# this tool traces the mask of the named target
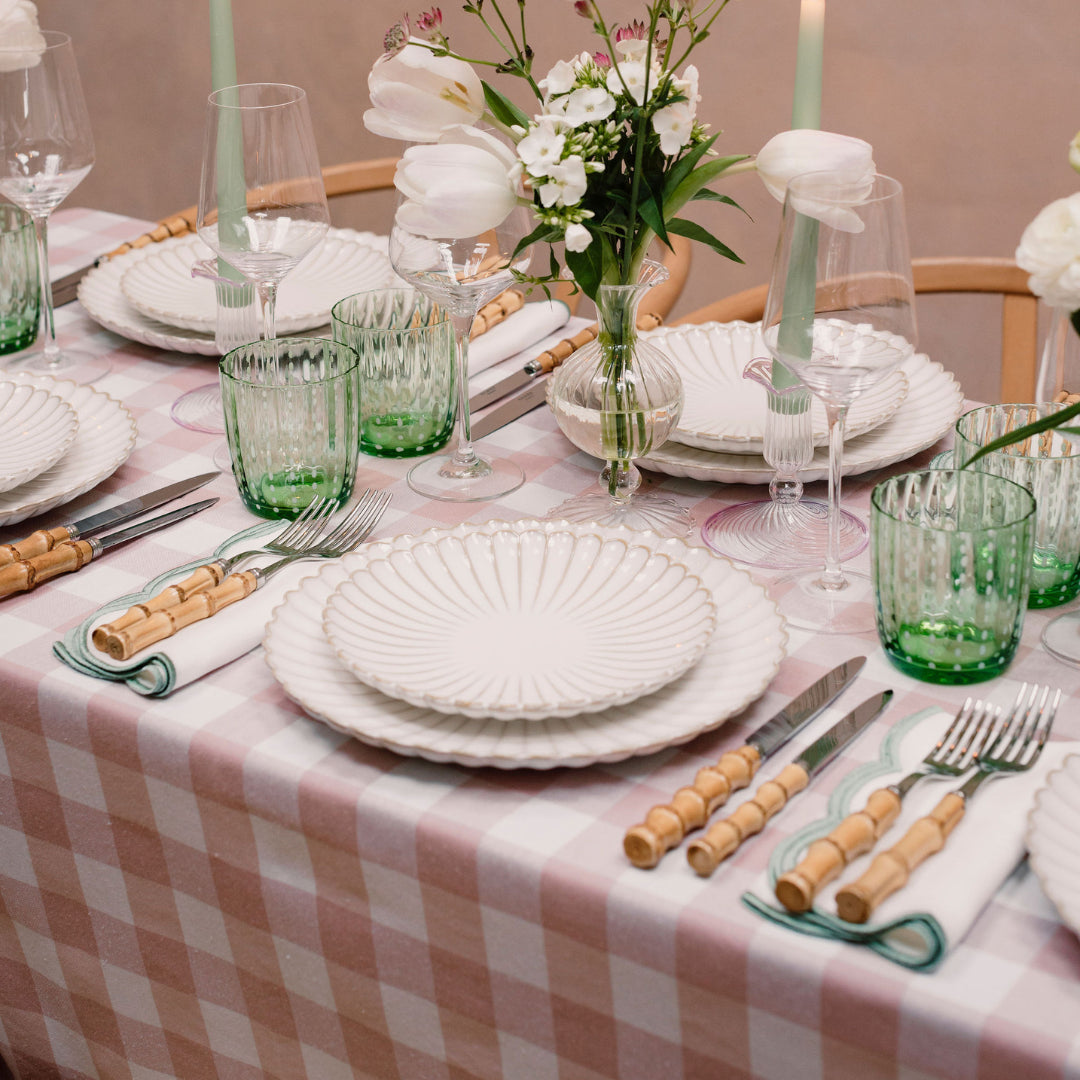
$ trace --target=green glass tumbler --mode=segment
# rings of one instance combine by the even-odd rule
[[[32,220],[26,212],[12,205],[0,203],[0,354],[8,354],[28,348],[37,338],[40,310],[40,287],[36,239]]]
[[[902,671],[924,681],[946,684],[966,684],[990,679],[1002,673],[1012,660],[1020,639],[1032,571],[1032,547],[1035,525],[1035,499],[1022,485],[986,472],[941,469],[898,475],[875,486],[871,498],[871,563],[878,634],[887,657]]]
[[[225,425],[234,476],[243,502],[252,512],[267,518],[294,518],[318,495],[344,505],[352,493],[357,465],[358,359],[349,347],[324,339],[289,338],[258,341],[236,348],[222,358],[219,369]]]
[[[1080,441],[1052,428],[1033,438],[1014,443],[981,458],[970,467],[1002,476],[1026,487],[1035,498],[1037,508],[1035,526],[1031,591],[1028,603],[1031,608],[1051,607],[1067,602],[1080,592]],[[963,415],[955,424],[954,461],[957,468],[964,467],[982,446],[1027,424],[1053,414],[1066,406],[1050,402],[1037,404],[1005,404],[978,408]]]
[[[359,358],[360,405],[359,416],[359,450],[372,456],[406,458],[429,454],[445,445],[452,434],[455,412],[454,335],[447,311],[425,296],[408,288],[374,290],[353,295],[338,302],[332,309],[333,337],[355,350]]]

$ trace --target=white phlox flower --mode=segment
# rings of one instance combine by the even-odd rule
[[[615,111],[616,104],[615,98],[601,87],[583,87],[575,90],[560,101],[563,117],[567,123],[574,127],[587,123],[599,122]]]
[[[587,191],[587,178],[583,159],[575,155],[549,169],[546,183],[540,186],[538,190],[542,205],[547,208],[554,205],[572,206],[579,202]]]
[[[551,166],[559,162],[565,143],[565,135],[556,132],[550,124],[538,124],[530,133],[517,144],[517,153],[529,174],[533,176],[543,176],[547,174]]]
[[[660,138],[660,148],[664,155],[671,156],[688,143],[693,132],[694,114],[688,103],[678,102],[658,110],[652,118],[654,130]]]
[[[696,108],[701,99],[699,91],[699,72],[695,65],[688,65],[684,71],[683,77],[674,79],[672,85],[677,92],[686,96],[692,115],[696,115]]]
[[[643,61],[623,61],[612,68],[608,74],[606,84],[610,93],[618,97],[628,90],[631,97],[637,105],[644,105],[647,69]],[[655,89],[657,82],[656,70],[648,73],[648,84],[650,92]]]
[[[575,252],[584,251],[592,241],[592,235],[586,227],[574,222],[566,227],[564,235],[565,246],[568,251]]]
[[[574,61],[559,60],[549,71],[546,77],[539,81],[538,85],[548,97],[567,93],[573,88],[577,73],[577,68]]]

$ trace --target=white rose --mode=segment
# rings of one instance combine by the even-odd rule
[[[1048,304],[1072,311],[1080,309],[1080,192],[1068,197],[1054,201],[1042,210],[1023,232],[1015,257],[1019,266],[1030,273],[1029,285],[1035,294],[1045,299]]]
[[[0,71],[13,71],[36,66],[47,46],[38,26],[38,15],[36,5],[28,0],[0,0]]]
[[[489,134],[470,127],[453,127],[443,134],[438,143],[416,145],[406,149],[395,171],[395,185],[407,200],[399,205],[396,216],[397,223],[414,234],[432,239],[463,239],[478,235],[500,224],[517,205],[517,176],[520,166],[513,151]]]
[[[575,223],[567,226],[564,235],[565,246],[568,251],[575,252],[584,251],[592,241],[592,234],[584,225]]]
[[[871,144],[854,137],[811,129],[796,129],[779,133],[769,140],[756,157],[756,169],[768,191],[780,201],[784,200],[789,181],[797,175],[813,172],[832,172],[851,192],[849,207],[857,204],[871,192],[876,171]],[[800,213],[817,218],[836,228],[853,232],[861,231],[863,224],[856,214],[847,207],[802,201],[796,208]]]
[[[413,142],[435,142],[448,126],[474,124],[484,112],[484,94],[480,78],[467,63],[448,56],[438,57],[423,45],[410,43],[396,55],[377,59],[368,76],[369,96],[374,107],[363,114],[363,121],[367,129],[378,135]]]

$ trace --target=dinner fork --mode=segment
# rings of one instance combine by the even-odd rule
[[[785,908],[794,912],[807,912],[820,890],[831,881],[856,857],[870,850],[898,817],[904,797],[921,780],[929,776],[959,777],[967,772],[979,752],[985,748],[1002,709],[968,697],[960,708],[948,728],[915,769],[901,780],[872,792],[863,808],[850,814],[826,836],[814,841],[799,865],[777,878],[775,894]]]
[[[211,617],[226,607],[241,600],[264,585],[271,577],[295,561],[314,558],[335,558],[346,554],[366,538],[378,523],[390,502],[390,493],[369,491],[337,527],[314,546],[295,551],[266,567],[258,567],[231,574],[220,583],[205,591],[194,594],[177,606],[161,610],[129,628],[106,636],[106,650],[113,659],[126,660],[148,646],[171,636],[186,626]]]
[[[1051,700],[1051,687],[1028,686],[1024,683],[1003,725],[995,726],[992,738],[986,738],[976,758],[977,771],[958,789],[946,795],[928,815],[916,821],[894,847],[876,856],[866,872],[837,893],[838,914],[845,922],[864,923],[883,900],[905,884],[916,867],[943,847],[948,837],[964,815],[967,803],[986,780],[999,775],[1015,775],[1031,768],[1039,758],[1049,735],[1061,697],[1058,689]]]
[[[181,603],[196,593],[204,591],[218,584],[238,565],[250,558],[265,554],[287,555],[314,544],[324,524],[332,515],[336,506],[335,501],[318,495],[288,526],[261,547],[252,549],[199,566],[183,581],[170,585],[149,599],[133,606],[113,621],[95,628],[91,636],[92,644],[101,651],[107,651],[106,642],[109,634],[117,633],[147,618],[154,613]]]

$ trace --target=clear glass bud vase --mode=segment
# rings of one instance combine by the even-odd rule
[[[598,335],[596,340],[576,352],[553,375],[548,398],[561,431],[580,449],[607,462],[600,476],[601,489],[566,501],[550,513],[553,518],[650,530],[664,535],[687,536],[694,524],[688,510],[669,498],[637,493],[642,478],[634,462],[664,443],[678,422],[683,402],[682,382],[674,365],[654,346],[637,334],[637,309],[645,292],[668,277],[664,266],[647,260],[637,283],[625,285],[602,285],[597,299]]]

